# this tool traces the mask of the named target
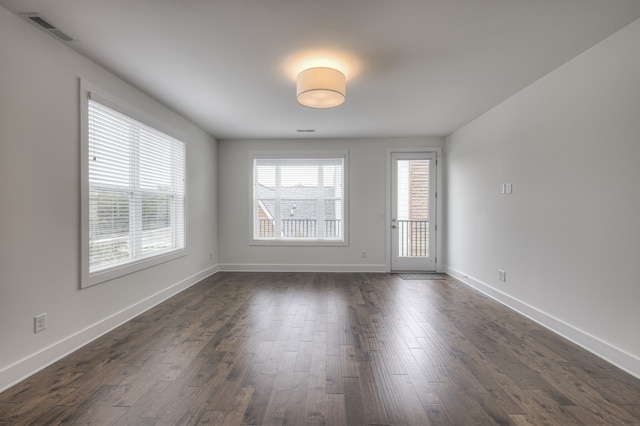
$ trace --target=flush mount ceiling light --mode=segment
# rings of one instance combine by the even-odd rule
[[[346,82],[345,75],[336,69],[324,67],[316,67],[307,69],[299,73],[297,77],[297,100],[301,105],[312,108],[332,108],[340,105],[345,102]]]

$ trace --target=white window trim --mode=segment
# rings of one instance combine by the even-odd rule
[[[297,246],[326,247],[349,246],[349,150],[345,151],[255,151],[249,152],[249,194],[248,235],[247,239],[250,246]],[[254,238],[254,172],[253,163],[256,158],[260,159],[315,158],[343,158],[343,165],[344,193],[343,200],[344,216],[343,241],[329,240],[263,240]]]
[[[187,207],[187,192],[188,186],[186,164],[185,165],[184,212],[184,248],[178,249],[125,264],[93,273],[89,269],[89,231],[90,227],[89,214],[89,165],[87,159],[89,155],[88,124],[88,103],[90,97],[115,110],[181,141],[186,140],[174,129],[169,128],[159,120],[150,116],[139,109],[116,97],[99,87],[85,80],[80,79],[80,127],[81,133],[80,168],[81,210],[80,214],[81,230],[80,234],[81,270],[80,288],[85,288],[164,263],[187,255],[188,216]],[[185,163],[187,157],[187,146],[185,142]]]

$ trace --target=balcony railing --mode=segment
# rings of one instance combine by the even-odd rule
[[[316,220],[308,219],[283,219],[281,222],[281,231],[284,239],[285,238],[304,239],[317,238],[317,231]]]
[[[403,257],[425,257],[429,256],[429,221],[419,220],[397,220],[398,234],[398,256]]]
[[[325,222],[325,238],[330,239],[342,239],[342,228],[340,219],[325,219],[324,224]]]
[[[318,238],[317,219],[283,219],[281,222],[281,239],[314,239]],[[324,222],[324,239],[338,239],[342,238],[341,219],[326,219]],[[275,228],[274,221],[269,219],[258,219],[258,238],[271,239],[275,238]]]

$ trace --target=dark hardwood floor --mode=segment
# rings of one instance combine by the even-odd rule
[[[546,424],[555,425],[640,424],[640,381],[451,278],[436,281],[408,280],[388,274],[274,273],[219,273],[125,324],[0,395],[0,424],[25,424],[174,425],[181,424],[248,425],[423,425]]]

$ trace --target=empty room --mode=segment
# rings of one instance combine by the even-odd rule
[[[640,121],[640,3],[636,0],[322,0],[113,0],[0,0],[0,425],[94,424],[99,425],[601,425],[640,424]]]

